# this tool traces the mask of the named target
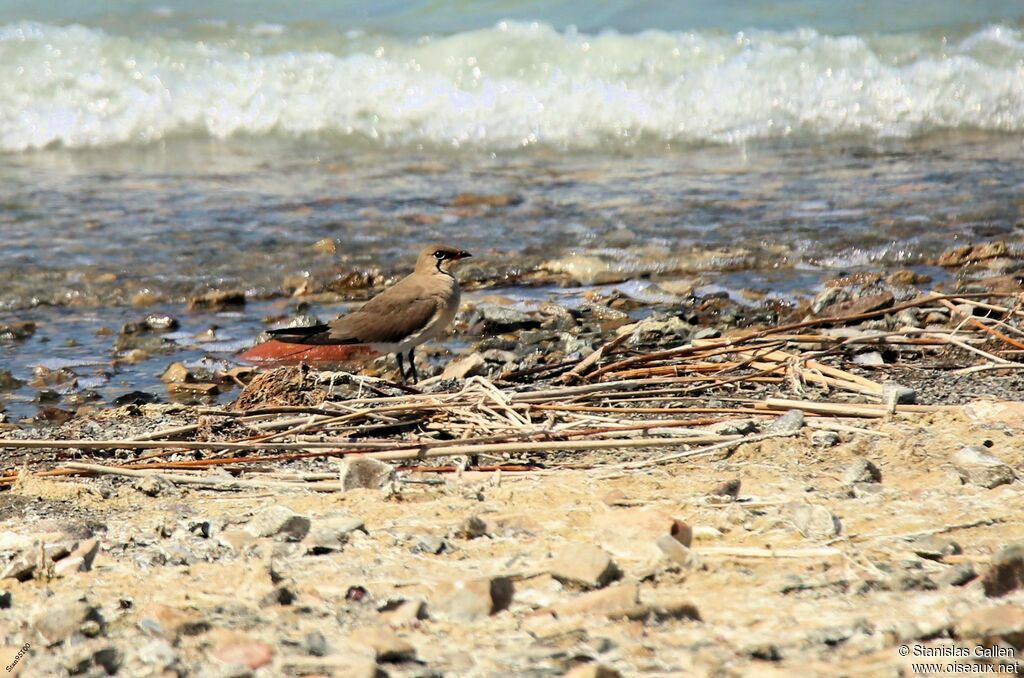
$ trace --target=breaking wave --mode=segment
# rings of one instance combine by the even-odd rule
[[[462,147],[497,150],[536,145],[578,149],[653,144],[738,143],[755,139],[853,136],[876,139],[912,137],[940,130],[1024,131],[1024,37],[1019,29],[995,24],[953,41],[935,32],[871,36],[831,36],[808,29],[741,33],[648,31],[636,34],[559,32],[544,24],[502,22],[493,28],[412,39],[351,32],[302,37],[294,27],[235,27],[212,38],[126,37],[83,26],[23,23],[0,26],[0,151],[16,152],[53,146],[75,148],[148,143],[173,136],[310,135],[387,147]]]

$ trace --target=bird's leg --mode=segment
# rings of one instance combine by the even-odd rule
[[[396,355],[397,362],[402,383],[406,383],[406,373],[404,365],[403,356],[402,352],[398,352],[394,355]]]
[[[418,382],[418,377],[416,369],[414,355],[415,347],[409,350],[408,357],[410,365],[410,373],[412,377],[412,383],[415,384]]]

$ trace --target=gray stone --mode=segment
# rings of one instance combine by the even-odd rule
[[[484,305],[477,309],[479,321],[483,323],[483,334],[501,334],[518,330],[538,328],[541,324],[540,320],[523,311],[506,306],[490,305]]]
[[[1015,476],[1013,469],[983,447],[969,446],[961,449],[953,455],[952,462],[963,483],[977,485],[989,489],[1005,484],[1013,483]]]
[[[1024,587],[1024,541],[1018,541],[1003,547],[993,556],[988,569],[983,576],[982,583],[986,596],[993,597],[999,597]]]
[[[475,539],[487,535],[488,531],[487,523],[481,518],[477,516],[471,516],[461,523],[456,532],[456,536],[467,539]]]
[[[435,555],[440,554],[447,546],[447,542],[443,539],[435,535],[427,534],[419,537],[415,544],[409,549],[413,553],[425,553]]]
[[[897,404],[912,404],[916,402],[916,392],[912,389],[893,382],[888,382],[883,384],[883,388],[881,398],[883,403],[891,406]]]
[[[340,465],[340,480],[345,490],[360,489],[372,489],[377,490],[385,488],[395,477],[395,471],[393,466],[375,459],[357,456],[345,459]]]
[[[854,356],[853,363],[861,366],[881,366],[886,365],[883,356],[878,351],[868,351],[870,352],[860,353]]]
[[[973,565],[969,563],[963,563],[950,566],[941,574],[935,578],[936,584],[941,587],[954,586],[961,586],[973,580],[978,576]]]
[[[842,482],[846,485],[853,485],[857,483],[880,483],[882,480],[882,475],[880,469],[872,462],[864,458],[857,458],[845,467],[842,474]]]
[[[342,514],[338,514],[319,519],[303,541],[308,553],[319,555],[341,550],[349,540],[351,533],[365,530],[363,520]]]
[[[911,542],[911,546],[916,554],[920,557],[930,560],[941,561],[945,556],[961,554],[962,548],[954,541],[948,538],[937,535],[928,535],[916,539]]]
[[[575,544],[566,545],[554,558],[549,569],[551,576],[563,583],[568,583],[587,588],[600,588],[621,577],[621,573],[609,554],[599,547],[589,544]]]
[[[254,515],[246,527],[247,531],[258,537],[279,537],[288,541],[301,541],[310,531],[311,521],[308,517],[302,516],[284,506],[277,505],[266,508]]]
[[[792,523],[803,536],[813,539],[817,539],[833,537],[839,534],[841,530],[841,522],[825,506],[805,503],[790,504],[789,509]]]
[[[834,446],[840,442],[840,437],[836,432],[827,430],[814,430],[811,435],[811,441],[814,446],[825,448]]]
[[[791,410],[778,417],[767,425],[763,431],[768,434],[787,435],[795,434],[803,427],[805,420],[804,413],[800,410]]]

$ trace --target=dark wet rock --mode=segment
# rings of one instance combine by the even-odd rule
[[[478,307],[471,320],[469,325],[480,328],[480,333],[487,335],[502,334],[519,330],[539,328],[541,320],[523,311],[505,306],[490,305]]]
[[[852,485],[858,483],[882,483],[882,475],[880,470],[874,463],[867,459],[860,457],[849,463],[844,469],[842,475],[842,482],[847,485]]]
[[[36,330],[36,323],[29,321],[19,321],[8,323],[0,323],[0,341],[22,341],[32,336]]]
[[[895,300],[894,295],[888,291],[867,295],[850,300],[834,303],[823,308],[817,315],[823,317],[833,317],[852,316],[884,309],[893,305]]]
[[[986,596],[993,597],[999,597],[1024,587],[1024,541],[1018,541],[1004,547],[994,555],[990,562],[988,570],[983,574],[982,583]]]
[[[23,386],[25,382],[16,378],[9,370],[0,369],[0,391],[8,391],[15,390]]]
[[[969,446],[961,449],[953,455],[952,462],[962,482],[976,485],[989,489],[1005,484],[1012,483],[1016,477],[1012,468],[983,447]]]
[[[203,310],[218,311],[245,305],[246,299],[244,292],[238,291],[222,290],[220,291],[212,291],[190,298],[187,305],[189,311]]]
[[[156,403],[160,400],[155,394],[142,391],[131,391],[116,398],[113,402],[115,406],[119,407],[127,405],[143,405]]]

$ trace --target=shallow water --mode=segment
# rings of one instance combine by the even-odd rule
[[[287,313],[296,287],[353,294],[339,281],[352,272],[376,271],[388,280],[409,270],[412,252],[424,241],[452,241],[475,253],[462,275],[475,285],[504,286],[512,297],[574,300],[556,288],[531,289],[529,271],[575,254],[604,268],[581,283],[623,280],[626,293],[645,294],[635,280],[697,275],[707,290],[754,288],[782,298],[813,293],[821,278],[839,271],[926,266],[937,253],[958,243],[997,238],[1020,244],[1024,219],[1024,4],[1000,1],[879,2],[600,2],[584,15],[575,3],[347,3],[224,2],[199,9],[187,2],[39,3],[0,2],[0,324],[30,318],[41,327],[28,342],[0,343],[0,365],[24,380],[36,364],[55,359],[101,363],[74,367],[108,399],[122,391],[152,389],[168,360],[221,359],[263,327],[262,316]],[[156,311],[169,312],[185,324],[172,355],[114,368],[111,336],[95,334]],[[184,312],[188,297],[212,289],[243,289],[252,301],[240,316]],[[17,417],[30,412],[34,390],[5,397]],[[200,344],[189,338],[213,323],[228,345]],[[336,253],[319,253],[313,245],[326,237],[337,241]],[[341,308],[317,307],[326,319]]]

